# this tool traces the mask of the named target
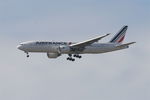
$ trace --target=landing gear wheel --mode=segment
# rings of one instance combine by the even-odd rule
[[[82,58],[82,56],[79,56],[79,58]]]
[[[66,59],[70,61],[74,61],[76,60],[72,58],[72,54],[67,54],[70,56]]]
[[[28,52],[24,52],[28,55],[26,56],[29,57],[29,56]]]
[[[78,58],[82,58],[83,57],[77,54],[75,54],[74,57]]]
[[[71,59],[71,61],[75,61],[75,59]]]
[[[67,60],[74,61],[76,60],[72,58],[70,58],[68,57]]]
[[[71,59],[69,58],[68,56],[67,60]]]

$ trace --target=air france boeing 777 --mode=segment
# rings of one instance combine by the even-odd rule
[[[40,41],[31,41],[20,43],[21,44],[17,46],[17,48],[23,51],[27,54],[27,57],[29,57],[29,52],[38,52],[47,53],[48,58],[56,58],[62,55],[63,54],[68,54],[69,58],[68,56],[67,60],[74,61],[76,60],[73,58],[81,58],[81,55],[79,54],[98,54],[103,53],[110,52],[118,50],[120,50],[128,48],[131,44],[135,43],[136,42],[125,43],[127,44],[122,44],[123,40],[124,40],[125,36],[128,26],[124,26],[109,42],[105,43],[98,43],[98,41],[105,37],[109,35],[110,34],[102,35],[104,36],[99,36],[95,38],[80,42],[72,43],[74,42],[58,42]]]

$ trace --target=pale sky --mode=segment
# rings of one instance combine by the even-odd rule
[[[0,63],[0,100],[150,100],[150,49],[149,43],[150,43],[150,0],[0,0],[0,38],[1,42]],[[108,33],[112,33],[113,34],[98,42],[108,42],[113,36],[124,24],[129,26],[124,43],[136,41],[138,43],[131,45],[129,49],[104,54],[92,55],[81,55],[84,57],[80,60],[76,59],[76,62],[70,62],[66,60],[66,54],[56,59],[51,59],[47,58],[46,54],[34,53],[30,53],[30,58],[26,58],[26,54],[15,47],[21,42],[32,40],[66,41],[82,41],[90,38]]]

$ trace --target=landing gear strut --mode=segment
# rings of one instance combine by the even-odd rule
[[[29,53],[28,52],[24,52],[27,54],[27,59],[29,57]]]

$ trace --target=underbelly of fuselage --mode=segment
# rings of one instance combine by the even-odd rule
[[[109,48],[111,47],[102,47],[104,48],[100,47],[88,47],[86,48],[82,51],[76,51],[78,52],[74,51],[64,51],[60,53],[65,54],[76,54],[74,53],[81,54],[86,54],[84,53],[89,54],[93,54],[102,53],[109,52],[117,50],[120,50],[117,48],[113,47]],[[53,48],[55,47],[51,48],[53,47],[33,47],[31,48],[30,48],[26,51],[31,52],[37,52],[41,53],[39,52],[44,53],[48,53],[46,52],[53,53],[58,53],[58,47]]]

